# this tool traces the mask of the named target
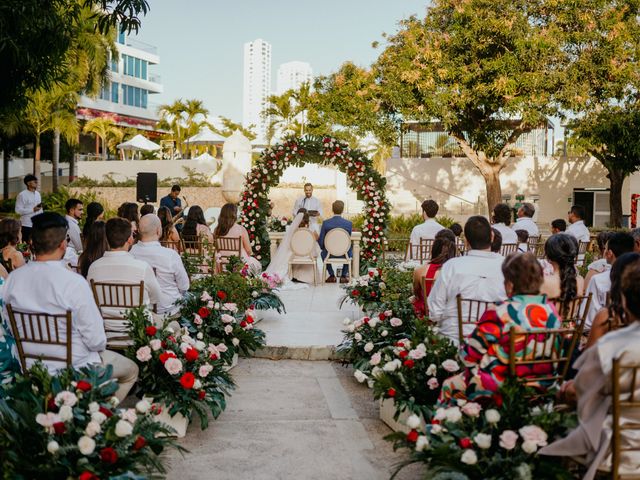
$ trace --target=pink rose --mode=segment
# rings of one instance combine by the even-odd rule
[[[203,320],[201,316],[197,314],[195,314],[194,319],[194,323],[197,325],[201,325],[203,322]]]
[[[182,371],[182,362],[176,358],[169,358],[165,361],[164,365],[165,369],[172,375],[176,375]]]
[[[143,362],[147,362],[148,361],[152,358],[151,353],[151,348],[148,346],[143,346],[138,349],[136,353],[136,357],[139,361]]]
[[[224,328],[225,333],[228,335],[232,333],[233,331],[233,327],[230,325],[226,325]]]
[[[427,382],[428,387],[432,390],[434,390],[438,388],[439,387],[439,383],[437,379],[438,378],[432,377]]]
[[[121,418],[122,418],[132,424],[136,423],[137,417],[135,409],[131,408],[130,409],[124,410],[121,414]]]
[[[539,427],[535,425],[529,425],[518,429],[523,441],[528,442],[535,443],[537,446],[542,447],[547,445],[547,436],[546,432]]]
[[[213,367],[209,364],[205,364],[200,367],[198,371],[198,375],[203,378],[207,376],[213,369]]]
[[[516,443],[519,437],[517,433],[511,430],[505,430],[500,436],[499,445],[503,448],[507,450],[511,450],[516,447]]]
[[[234,313],[238,311],[237,306],[235,303],[224,303],[223,306],[223,308]]]
[[[377,352],[372,355],[372,356],[369,363],[374,366],[380,364],[381,360],[381,353],[379,352]]]
[[[402,320],[396,317],[392,318],[391,318],[390,322],[391,326],[395,327],[400,326],[403,324]]]
[[[221,321],[224,323],[229,324],[234,322],[235,320],[236,319],[232,316],[227,314],[222,314],[221,317]]]
[[[212,298],[208,292],[204,291],[201,296],[200,299],[202,302],[206,302],[212,300]]]
[[[455,372],[459,370],[460,369],[459,365],[455,360],[450,359],[446,360],[442,363],[442,366],[446,371],[451,372]]]
[[[149,343],[150,346],[153,351],[156,351],[160,349],[162,344],[161,340],[157,339],[152,339]]]
[[[228,351],[228,347],[223,343],[221,343],[216,346],[219,352],[224,353]]]
[[[462,412],[466,415],[472,417],[477,417],[479,416],[482,409],[481,405],[477,403],[473,402],[467,402],[462,408]]]

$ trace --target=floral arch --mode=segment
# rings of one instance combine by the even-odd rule
[[[270,262],[270,241],[267,229],[267,221],[269,210],[269,190],[278,184],[285,169],[290,166],[300,167],[307,163],[312,163],[325,166],[334,166],[346,174],[351,189],[357,192],[359,198],[364,200],[361,251],[361,266],[367,267],[375,264],[380,257],[386,242],[385,233],[390,206],[385,195],[386,179],[373,168],[372,160],[359,150],[350,149],[348,145],[330,137],[307,137],[293,138],[273,147],[266,149],[247,176],[246,181],[239,205],[241,210],[240,221],[248,230],[254,254],[265,268]]]

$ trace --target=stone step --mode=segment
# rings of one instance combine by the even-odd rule
[[[281,346],[268,345],[256,351],[253,357],[274,360],[283,360],[287,359],[296,360],[310,360],[314,361],[331,360],[342,360],[342,355],[336,351],[336,347],[332,345],[323,346],[319,345],[311,346]]]

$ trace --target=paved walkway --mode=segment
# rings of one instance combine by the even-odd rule
[[[294,479],[299,480],[387,480],[393,471],[393,466],[403,459],[401,453],[392,451],[391,445],[382,438],[391,431],[378,419],[378,409],[369,390],[354,380],[351,369],[326,361],[304,361],[286,360],[242,359],[233,372],[238,388],[230,399],[226,411],[203,432],[197,424],[190,425],[187,436],[179,442],[190,451],[183,457],[173,452],[170,457],[169,480],[233,479],[262,480]],[[420,468],[414,465],[406,469],[397,478],[401,480],[417,480],[422,477]]]

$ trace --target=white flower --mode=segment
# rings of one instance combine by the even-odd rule
[[[429,448],[429,442],[428,437],[424,436],[425,435],[420,435],[417,439],[415,447],[416,451],[420,452],[428,448]]]
[[[202,387],[202,382],[199,380],[197,378],[194,382],[193,388],[197,390],[200,390]]]
[[[133,424],[135,423],[137,419],[136,410],[132,408],[124,410],[121,414],[121,418]]]
[[[67,405],[63,405],[59,410],[58,414],[59,414],[61,421],[66,422],[67,422],[73,419],[73,412],[71,407]]]
[[[426,371],[426,374],[430,376],[435,376],[437,373],[437,368],[435,364],[430,364]]]
[[[388,331],[387,330],[383,330],[381,333],[382,338],[383,337],[386,337],[388,335]]]
[[[462,417],[462,413],[459,407],[455,406],[456,407],[450,407],[446,409],[445,410],[446,420],[452,423],[456,423],[460,421]]]
[[[94,440],[87,436],[81,436],[77,443],[80,453],[84,455],[89,455],[93,453],[95,449],[96,444]]]
[[[359,370],[355,370],[354,375],[354,376],[360,384],[367,380],[368,376]]]
[[[410,416],[409,416],[406,421],[406,425],[411,429],[417,429],[421,424],[421,418],[414,414]]]
[[[537,445],[535,442],[531,441],[524,441],[521,447],[524,452],[530,454],[535,453],[537,450]]]
[[[96,402],[91,402],[88,407],[88,411],[91,413],[94,413],[99,411],[99,404]]]
[[[116,424],[115,430],[115,434],[119,437],[125,437],[131,435],[133,431],[133,427],[132,424],[127,421],[123,420],[119,420]]]
[[[455,360],[450,359],[446,360],[442,363],[442,366],[446,371],[451,372],[455,372],[459,370],[460,369],[459,365]]]
[[[108,418],[103,413],[98,411],[99,412],[93,412],[91,416],[92,420],[99,424],[101,424]]]
[[[434,390],[438,388],[439,387],[439,383],[437,378],[435,377],[431,377],[427,382],[427,386],[428,386],[430,390]]]
[[[480,404],[473,402],[467,402],[462,408],[462,412],[466,415],[472,417],[478,417],[482,408]]]
[[[219,352],[224,353],[228,351],[228,348],[225,343],[221,343],[216,346],[216,347]]]
[[[47,451],[52,454],[54,454],[58,451],[60,447],[57,441],[51,440],[53,441],[48,442],[47,447]]]
[[[461,462],[470,465],[474,465],[478,462],[477,456],[474,450],[470,449],[466,449],[463,453],[461,457]]]
[[[138,349],[136,353],[136,357],[139,361],[143,362],[147,362],[148,361],[152,358],[151,353],[151,347],[149,346],[143,346]]]
[[[371,318],[369,322],[369,326],[373,328],[379,323],[379,319],[375,317],[373,318]]]
[[[500,413],[496,410],[494,409],[490,409],[485,412],[485,417],[488,423],[492,424],[496,424],[500,421],[501,417]]]
[[[149,343],[150,346],[153,351],[156,351],[160,349],[161,347],[161,340],[157,339],[152,339]]]
[[[475,443],[479,448],[483,449],[487,449],[491,447],[492,439],[492,435],[488,434],[479,433],[473,437],[473,439]]]
[[[376,366],[372,369],[371,374],[371,376],[374,378],[378,378],[382,375],[383,371],[382,369]]]
[[[384,282],[380,282],[379,287],[380,290],[385,290],[386,288],[386,284]]]
[[[53,424],[61,421],[59,415],[52,412],[48,412],[47,414],[40,413],[36,415],[36,422],[47,429],[51,433],[53,433]]]
[[[137,402],[135,407],[136,409],[139,413],[144,414],[148,412],[151,407],[151,406],[150,402],[143,398],[143,399]]]
[[[213,370],[213,366],[210,365],[210,364],[206,364],[199,367],[198,375],[203,378],[204,378]]]
[[[240,342],[238,338],[233,338],[232,340],[232,344],[237,347],[238,346]]]
[[[233,327],[230,325],[226,325],[224,328],[224,330],[225,334],[229,335],[230,334],[233,332]]]
[[[511,430],[505,430],[500,436],[499,445],[503,448],[507,450],[511,450],[515,448],[518,437],[517,433]]]
[[[99,433],[100,433],[101,429],[101,428],[100,424],[92,420],[92,421],[88,422],[86,427],[85,430],[85,434],[90,437],[93,437]]]
[[[381,361],[381,353],[379,352],[377,352],[373,354],[369,362],[370,364],[374,366],[379,365],[379,364]]]
[[[539,427],[535,425],[530,425],[522,427],[518,430],[524,442],[531,442],[540,447],[546,446],[548,437],[546,433]]]
[[[439,424],[433,424],[435,425],[431,425],[431,433],[434,434],[438,434],[442,432],[443,431],[443,427]]]
[[[164,366],[168,373],[172,374],[170,375],[175,375],[181,372],[183,367],[182,363],[179,359],[175,358],[169,358],[165,361]]]
[[[383,370],[387,372],[392,372],[396,370],[396,369],[400,367],[400,361],[397,359],[391,361],[386,363],[383,367]]]
[[[401,326],[403,322],[402,321],[402,320],[396,317],[392,318],[391,318],[390,322],[391,326],[396,327]]]
[[[351,333],[353,333],[354,332],[356,327],[355,326],[354,324],[351,324],[347,326],[347,331]]]
[[[347,326],[351,324],[351,319],[347,318],[344,318],[343,321],[343,325]]]
[[[417,347],[409,352],[409,358],[416,360],[420,360],[426,356],[426,348],[424,344],[419,344]]]
[[[63,405],[67,406],[72,407],[77,403],[78,399],[76,395],[72,392],[64,390],[58,393],[55,398],[55,404],[59,406]]]
[[[363,337],[362,336],[360,333],[356,333],[354,336],[354,339],[357,341],[361,341]]]
[[[374,344],[372,342],[368,342],[364,347],[364,351],[368,353],[372,351],[374,347]]]
[[[196,336],[199,340],[201,340],[205,337],[204,336],[202,332],[198,332]]]
[[[234,323],[235,319],[233,316],[226,314],[222,314],[221,317],[221,321],[226,324]]]

